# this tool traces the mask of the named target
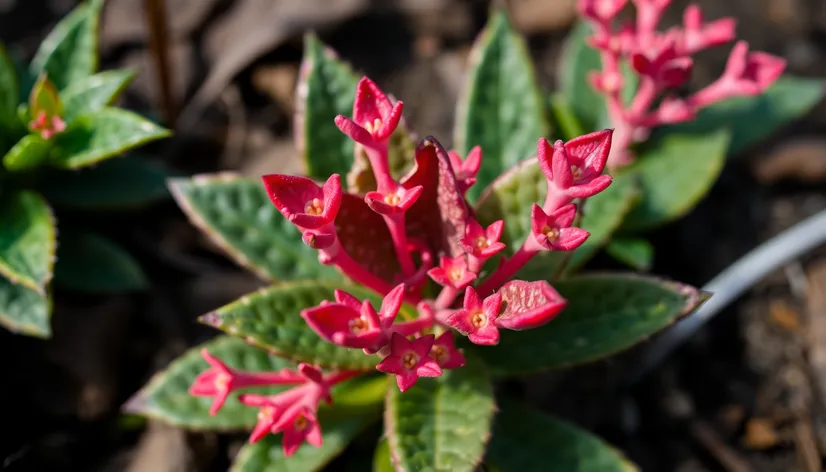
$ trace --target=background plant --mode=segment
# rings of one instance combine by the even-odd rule
[[[103,0],[90,0],[79,5],[49,33],[28,65],[13,60],[0,44],[0,152],[3,156],[0,171],[0,323],[10,330],[40,337],[50,337],[51,281],[70,290],[98,292],[144,289],[146,281],[137,262],[116,242],[61,219],[58,243],[58,220],[51,208],[96,210],[139,206],[165,196],[164,180],[169,176],[165,170],[130,155],[104,162],[146,143],[169,136],[168,131],[136,114],[111,105],[135,76],[131,70],[98,71],[98,26]]]
[[[535,259],[516,276],[549,280],[568,304],[553,321],[530,331],[503,332],[496,347],[462,343],[468,365],[433,380],[421,380],[402,394],[385,377],[365,375],[342,383],[333,390],[334,406],[318,411],[324,438],[319,449],[303,444],[288,461],[272,434],[244,447],[235,460],[234,470],[263,470],[276,467],[292,470],[317,470],[339,453],[361,432],[380,419],[384,401],[385,437],[376,450],[375,470],[388,470],[391,454],[396,468],[414,471],[426,466],[471,471],[480,460],[497,469],[557,470],[628,470],[634,468],[621,455],[591,435],[504,397],[493,399],[492,380],[572,366],[614,354],[653,334],[691,310],[705,297],[694,288],[640,275],[616,273],[575,275],[577,270],[604,245],[643,196],[635,178],[618,178],[604,191],[586,200],[579,226],[591,232],[588,240],[565,258],[553,251]],[[211,416],[212,397],[188,395],[190,385],[209,385],[204,372],[218,372],[216,362],[209,371],[202,349],[231,368],[293,377],[292,383],[307,382],[282,369],[296,369],[301,361],[329,369],[367,372],[375,366],[374,358],[327,343],[301,319],[300,311],[335,298],[334,289],[344,287],[340,274],[318,263],[317,252],[301,242],[301,235],[273,206],[259,181],[224,172],[173,181],[171,185],[182,209],[234,260],[275,284],[204,316],[201,320],[229,333],[190,351],[157,376],[127,404],[127,409],[185,427],[223,431],[254,428],[260,418],[250,406],[264,397],[248,396],[243,403],[231,394],[216,414]],[[455,144],[463,157],[485,137],[483,164],[474,187],[490,186],[474,207],[480,222],[505,221],[506,251],[518,247],[529,233],[530,207],[545,198],[545,177],[533,156],[537,136],[554,136],[546,116],[546,101],[537,86],[523,43],[502,12],[495,14],[474,47],[464,98],[458,106]],[[314,36],[307,36],[298,92],[296,142],[310,176],[326,180],[333,173],[343,174],[347,190],[362,193],[371,190],[369,160],[333,123],[338,115],[351,115],[358,77]],[[390,168],[398,176],[412,167],[417,139],[405,122],[389,138]],[[352,287],[346,290],[378,307],[381,299],[362,288]],[[466,428],[467,441],[448,440],[445,431]],[[256,395],[284,392],[281,386],[245,390]],[[400,318],[413,319],[409,307],[401,307]],[[672,152],[683,157],[679,144],[692,141],[676,140]],[[494,176],[517,163],[518,167],[494,181]],[[317,375],[302,367],[306,379]],[[454,444],[450,449],[437,447],[444,442]],[[684,147],[696,156],[697,147]]]

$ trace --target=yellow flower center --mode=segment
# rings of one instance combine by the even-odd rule
[[[257,416],[260,421],[264,421],[269,419],[273,417],[275,414],[275,408],[271,406],[266,406],[260,409],[259,412]]]
[[[362,317],[353,319],[348,322],[348,326],[352,334],[360,334],[366,331],[368,327],[366,322]]]
[[[368,121],[369,122],[365,122],[364,127],[367,131],[371,133],[371,134],[376,132],[381,128],[382,124],[382,123],[381,119],[377,118],[372,122],[372,123]]]
[[[411,351],[406,353],[402,357],[402,365],[407,369],[413,369],[417,365],[419,361],[419,357],[416,353]]]
[[[311,215],[318,216],[323,213],[323,201],[317,198],[314,198],[306,203],[305,208],[305,213]]]
[[[477,236],[475,243],[475,247],[479,250],[483,250],[488,248],[489,247],[489,243],[487,239],[483,236],[479,236],[478,238]]]
[[[296,418],[294,422],[294,426],[295,430],[300,431],[304,431],[309,426],[309,422],[303,414],[299,414]]]
[[[391,206],[396,206],[400,203],[401,199],[397,194],[393,193],[385,195],[384,200],[385,203]]]
[[[479,311],[472,314],[470,322],[473,326],[477,328],[481,328],[487,325],[488,321],[488,316],[483,312]]]
[[[214,382],[216,387],[219,389],[227,388],[231,381],[231,376],[224,373],[222,373],[217,375]]]
[[[543,227],[542,232],[546,237],[549,241],[554,242],[558,239],[560,234],[558,229],[556,228],[552,228],[547,225]]]
[[[579,180],[582,176],[582,170],[578,167],[574,165],[571,165],[571,170],[574,180]]]
[[[464,274],[464,270],[460,268],[452,268],[447,271],[448,278],[453,282],[457,282],[461,280]]]
[[[437,361],[437,363],[441,364],[447,361],[448,355],[448,350],[444,346],[440,345],[434,345],[431,350],[430,355],[433,359]]]

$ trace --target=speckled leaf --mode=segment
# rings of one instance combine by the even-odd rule
[[[239,402],[236,394],[231,395],[216,416],[210,416],[209,411],[212,401],[211,397],[197,397],[189,394],[188,389],[198,375],[209,367],[200,354],[200,350],[205,347],[212,354],[233,368],[256,371],[275,371],[285,368],[293,368],[295,364],[285,359],[267,354],[264,350],[246,344],[242,339],[222,335],[200,346],[191,349],[175,360],[164,370],[158,373],[137,393],[124,406],[124,410],[130,413],[139,414],[159,419],[170,424],[188,428],[218,430],[250,429],[256,423],[257,409],[246,406]],[[275,393],[289,387],[260,387],[245,389],[241,393],[257,392],[262,393]]]
[[[333,120],[339,114],[351,116],[356,91],[357,79],[349,65],[339,60],[334,52],[328,48],[313,34],[307,34],[304,43],[304,57],[302,62],[296,96],[295,133],[296,146],[300,155],[304,158],[309,176],[324,179],[335,172],[345,176],[354,161],[354,146],[352,141],[338,129]]]
[[[396,283],[396,278],[401,272],[396,255],[393,242],[386,224],[381,216],[370,209],[362,198],[345,192],[342,199],[341,207],[335,223],[339,241],[346,252],[355,260],[373,274],[392,283]]]
[[[663,134],[693,132],[712,132],[722,127],[730,129],[732,134],[728,149],[729,156],[737,154],[766,138],[783,126],[788,124],[809,112],[823,97],[826,90],[826,83],[821,79],[807,78],[788,75],[779,77],[776,83],[763,93],[754,97],[739,97],[715,104],[700,111],[696,120],[688,123],[663,128],[655,133],[655,137]]]
[[[88,0],[77,7],[68,15],[58,23],[43,41],[33,59],[29,69],[32,76],[37,76],[42,72],[46,72],[50,80],[61,90],[74,81],[81,79],[93,74],[97,68],[98,62],[98,23],[103,0]]]
[[[317,253],[303,243],[299,232],[278,211],[269,199],[262,183],[256,179],[248,179],[232,173],[198,175],[190,179],[174,179],[170,181],[170,188],[179,205],[193,223],[219,246],[235,261],[263,278],[273,280],[288,280],[300,277],[340,278],[334,269],[319,263]]]
[[[653,263],[654,249],[652,245],[646,240],[637,238],[613,238],[606,247],[606,253],[618,261],[627,265],[639,271],[648,271]]]
[[[303,280],[276,285],[245,296],[238,300],[200,318],[201,322],[240,337],[275,354],[295,360],[332,368],[373,370],[377,362],[377,357],[367,355],[361,350],[341,347],[323,340],[311,329],[300,315],[302,309],[315,306],[324,300],[334,300],[334,288],[342,288],[360,299],[370,299],[376,309],[381,305],[381,297],[367,289],[334,282]]]
[[[405,215],[408,234],[426,241],[436,256],[445,253],[454,257],[465,253],[458,242],[464,236],[466,222],[469,210],[460,190],[457,180],[451,166],[447,152],[435,138],[428,136],[416,148],[416,167],[410,177],[402,183],[407,189],[420,185],[425,188],[417,201]]]
[[[704,134],[670,134],[642,150],[633,164],[621,171],[625,174],[632,173],[640,180],[642,188],[642,200],[629,214],[623,223],[622,229],[626,231],[637,231],[657,226],[676,219],[688,212],[704,197],[716,180],[725,162],[730,133],[726,129]]]
[[[104,108],[96,112],[77,116],[65,132],[56,136],[55,141],[57,149],[51,163],[58,168],[76,169],[94,164],[150,142],[170,136],[169,131],[131,112],[115,108]]]
[[[567,38],[560,60],[558,81],[560,85],[559,95],[573,111],[581,126],[587,130],[603,129],[612,127],[608,117],[605,98],[592,87],[588,76],[590,71],[598,71],[602,69],[600,56],[599,52],[586,43],[586,38],[592,34],[592,27],[584,21],[579,21],[571,31]],[[620,65],[624,81],[622,96],[626,103],[630,102],[638,86],[638,78],[623,60]]]
[[[2,163],[4,168],[10,171],[26,171],[37,167],[45,163],[48,159],[54,143],[50,140],[45,140],[38,134],[28,134],[19,140],[3,157]]]
[[[103,72],[72,82],[59,95],[63,103],[65,121],[70,124],[73,119],[80,115],[96,112],[113,103],[123,90],[132,80],[136,76],[132,70],[113,70]]]
[[[605,190],[592,197],[586,199],[581,210],[583,216],[577,225],[591,233],[588,239],[572,253],[566,265],[564,273],[569,274],[579,269],[596,254],[598,250],[607,244],[611,236],[621,225],[625,217],[639,201],[640,192],[639,187],[632,175],[616,177],[611,185]]]
[[[635,472],[639,469],[624,457],[620,452],[597,437],[574,425],[546,414],[512,399],[504,399],[494,422],[493,436],[485,458],[485,465],[491,469],[500,472]]]
[[[457,472],[464,471],[473,472],[481,461],[490,435],[491,424],[496,407],[493,394],[493,388],[484,366],[477,359],[469,359],[468,365],[458,369],[445,371],[441,377],[434,379],[422,378],[410,389],[401,394],[395,383],[389,387],[385,412],[385,433],[388,440],[396,472],[411,472],[424,470]]]
[[[482,357],[491,370],[499,375],[515,375],[567,367],[603,358],[628,348],[658,332],[695,308],[705,299],[705,295],[692,287],[658,279],[628,274],[594,274],[555,282],[554,287],[568,302],[566,308],[547,324],[535,329],[516,332],[503,332],[496,348],[481,348],[467,343],[467,348]]]
[[[231,472],[313,472],[323,470],[324,466],[337,456],[361,433],[368,427],[380,420],[383,396],[389,376],[378,376],[367,379],[359,378],[342,385],[333,392],[334,403],[331,408],[318,411],[323,438],[323,446],[316,448],[304,442],[290,458],[284,457],[282,445],[282,435],[270,435],[251,445],[244,445],[234,460]],[[365,386],[370,391],[366,394],[357,394],[356,389],[363,391]],[[361,400],[360,405],[353,405],[351,400],[356,397]]]
[[[542,204],[547,194],[547,181],[539,166],[536,157],[524,161],[494,181],[483,193],[476,205],[476,216],[484,226],[501,219],[505,221],[505,227],[501,240],[508,246],[506,250],[510,255],[523,243],[530,231],[530,217],[531,205],[535,203]]]
[[[38,187],[53,205],[89,210],[127,208],[138,208],[168,198],[170,194],[167,185],[167,179],[173,174],[166,167],[142,157],[134,155],[128,155],[102,162],[95,166],[84,168],[73,172],[53,171],[43,176]]]
[[[143,290],[148,287],[148,282],[139,263],[122,246],[107,238],[94,233],[62,230],[60,237],[60,242],[57,253],[57,263],[55,269],[55,284],[68,289],[82,292],[105,293]]]
[[[0,324],[12,332],[43,338],[51,337],[50,316],[52,308],[50,299],[20,284],[13,284],[3,277],[0,277]]]
[[[455,147],[463,157],[476,145],[481,145],[483,152],[482,166],[477,176],[478,181],[467,194],[472,200],[479,196],[482,190],[503,172],[529,156],[534,155],[538,138],[549,135],[549,126],[545,113],[545,104],[534,74],[534,69],[523,40],[511,25],[505,13],[501,10],[494,13],[470,52],[468,76],[456,112],[457,117],[454,134]]]
[[[47,202],[38,194],[31,191],[20,191],[5,195],[0,203],[0,273],[14,283],[19,283],[36,291],[45,295],[47,283],[52,279],[56,243],[55,222]]]
[[[15,67],[11,59],[7,53],[4,45],[0,42],[0,125],[7,126],[11,125],[16,118],[16,110],[19,103],[19,81]]]

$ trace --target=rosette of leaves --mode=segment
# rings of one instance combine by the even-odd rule
[[[591,232],[591,238],[566,259],[544,257],[525,269],[550,282],[569,303],[564,311],[546,325],[532,330],[503,332],[498,346],[462,345],[468,364],[434,379],[421,379],[403,394],[387,376],[369,374],[377,361],[358,350],[349,350],[323,341],[301,318],[300,311],[331,298],[336,287],[378,303],[382,299],[365,288],[347,284],[337,272],[318,263],[316,251],[304,245],[297,230],[271,204],[260,180],[226,172],[169,181],[174,196],[189,219],[226,252],[228,257],[273,284],[203,316],[200,320],[227,332],[206,344],[191,349],[154,378],[126,404],[125,410],[191,429],[229,432],[250,430],[256,423],[255,411],[231,397],[214,417],[209,414],[211,398],[189,396],[187,389],[207,366],[199,352],[204,347],[232,368],[257,371],[294,368],[301,361],[329,369],[364,370],[366,375],[344,383],[332,406],[323,406],[319,414],[324,444],[318,449],[304,443],[294,456],[285,459],[278,436],[269,435],[257,443],[244,445],[234,459],[233,472],[321,470],[355,440],[376,443],[373,467],[375,471],[475,471],[480,464],[497,471],[631,471],[637,468],[617,450],[579,427],[536,410],[512,398],[496,397],[493,386],[498,379],[572,367],[617,353],[661,330],[696,308],[707,296],[693,287],[633,273],[576,273],[608,240],[639,201],[640,189],[635,179],[619,180],[606,191],[588,200],[580,226]],[[481,143],[488,167],[478,174],[487,188],[476,203],[475,214],[485,224],[503,218],[507,231],[503,238],[512,248],[528,233],[530,206],[545,197],[544,179],[533,155],[537,137],[551,134],[543,94],[538,87],[524,43],[502,13],[494,15],[474,47],[463,98],[459,104],[456,143],[461,153]],[[313,35],[307,35],[297,91],[296,146],[310,176],[324,179],[332,173],[346,175],[350,192],[371,190],[365,159],[355,153],[353,143],[335,127],[334,117],[352,110],[358,75]],[[405,125],[394,136],[390,158],[397,173],[410,167],[416,135]],[[383,437],[362,437],[378,423],[383,423]],[[494,182],[489,177],[513,168]]]
[[[53,207],[89,210],[139,206],[166,196],[166,171],[133,156],[118,157],[125,152],[169,135],[169,131],[133,113],[111,105],[134,77],[133,72],[118,70],[98,72],[98,25],[103,0],[91,0],[79,5],[47,35],[28,66],[14,62],[0,43],[0,228],[0,324],[12,331],[40,337],[50,337],[51,291],[52,281],[66,288],[90,292],[106,292],[141,289],[146,282],[139,266],[124,248],[106,237],[62,221],[59,229]]]

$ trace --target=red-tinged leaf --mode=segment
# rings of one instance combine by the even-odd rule
[[[434,137],[428,136],[416,148],[416,166],[403,184],[407,189],[420,185],[424,187],[424,191],[416,203],[406,214],[407,233],[424,239],[435,253],[434,255],[445,254],[454,257],[465,253],[459,242],[464,236],[466,223],[470,212],[450,163],[448,153]]]
[[[388,229],[382,217],[370,209],[362,199],[355,195],[344,193],[342,197],[341,205],[335,224],[340,242],[344,250],[355,260],[373,274],[392,283],[401,270],[397,260],[394,246]]]
[[[547,281],[528,282],[519,280],[513,280],[504,285],[500,290],[502,297],[503,310],[495,320],[498,327],[514,330],[519,330],[535,328],[548,322],[564,308],[567,302]]]

